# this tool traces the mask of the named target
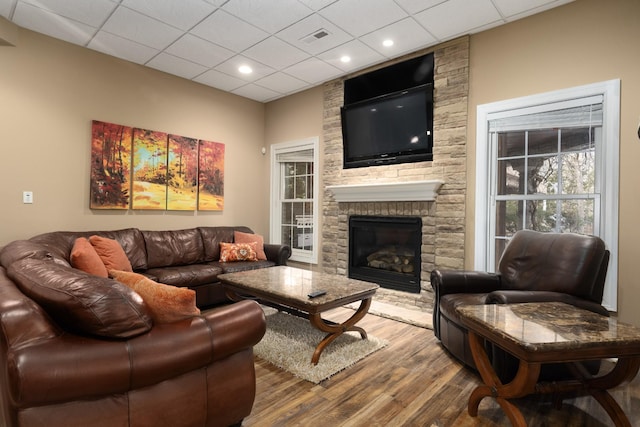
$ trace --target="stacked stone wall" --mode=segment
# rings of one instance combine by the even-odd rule
[[[343,169],[343,157],[340,108],[343,104],[343,78],[324,84],[323,153],[323,183],[324,187],[322,211],[323,220],[320,265],[321,270],[328,273],[346,275],[348,266],[348,220],[350,215],[418,216],[422,218],[421,290],[420,295],[383,289],[378,292],[375,299],[403,306],[416,306],[430,309],[433,300],[429,279],[430,271],[436,268],[447,269],[462,269],[464,264],[466,181],[467,175],[466,166],[469,60],[469,37],[463,37],[428,50],[417,52],[400,60],[423,55],[430,52],[434,53],[434,151],[433,161],[350,169]],[[336,202],[328,186],[369,183],[389,183],[419,181],[439,179],[444,181],[435,202]],[[381,68],[390,63],[376,67]]]

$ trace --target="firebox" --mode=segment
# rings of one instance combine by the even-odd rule
[[[349,263],[348,276],[352,278],[376,283],[385,288],[414,293],[420,293],[421,244],[422,240],[422,219],[418,217],[370,216],[354,216],[349,217]]]

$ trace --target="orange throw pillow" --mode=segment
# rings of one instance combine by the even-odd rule
[[[223,262],[250,261],[257,261],[256,252],[256,243],[228,243],[220,242],[220,261]]]
[[[255,248],[257,260],[267,260],[267,258],[264,249],[264,240],[263,236],[255,234],[236,231],[234,231],[234,239],[235,243],[257,243]]]
[[[131,264],[126,254],[120,244],[116,240],[110,239],[95,235],[89,236],[89,241],[95,249],[97,253],[102,260],[107,270],[133,271]]]
[[[199,315],[200,311],[196,306],[196,295],[194,290],[158,283],[141,274],[125,271],[109,270],[109,276],[121,283],[127,286],[140,295],[147,306],[153,320],[157,323],[169,323],[193,317]]]
[[[75,268],[90,274],[105,278],[108,278],[108,272],[102,260],[90,242],[85,238],[77,238],[74,243],[70,257],[71,265]]]

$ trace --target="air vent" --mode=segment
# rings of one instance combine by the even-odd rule
[[[328,31],[324,29],[320,29],[309,35],[302,38],[301,40],[306,43],[310,44],[318,40],[330,35]]]

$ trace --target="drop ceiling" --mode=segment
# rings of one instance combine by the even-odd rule
[[[0,0],[0,15],[21,27],[113,56],[261,102],[268,102],[318,85],[324,82],[420,49],[436,45],[460,36],[479,32],[568,3],[572,0],[184,0]],[[249,66],[253,72],[245,75],[238,71],[241,66]],[[393,45],[385,46],[384,40],[393,40]]]

